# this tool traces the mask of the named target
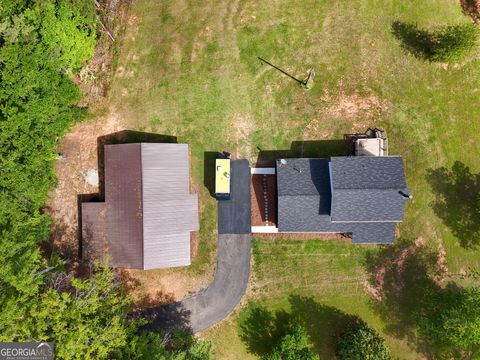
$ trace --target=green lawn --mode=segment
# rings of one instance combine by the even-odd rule
[[[215,202],[204,185],[204,152],[226,150],[255,162],[260,150],[289,149],[293,141],[338,140],[345,134],[375,126],[385,128],[389,134],[390,153],[404,156],[408,183],[415,198],[408,204],[405,222],[399,228],[399,236],[409,243],[420,237],[435,249],[442,242],[447,252],[447,265],[453,279],[463,270],[480,265],[480,252],[460,246],[461,229],[452,221],[446,226],[435,203],[442,197],[442,192],[432,190],[432,176],[438,182],[444,181],[437,169],[444,166],[449,170],[457,160],[466,165],[473,174],[479,172],[480,134],[478,97],[480,76],[477,50],[461,63],[448,65],[428,62],[407,53],[392,33],[392,24],[396,21],[415,23],[421,28],[468,23],[456,1],[430,0],[412,2],[401,0],[380,1],[368,0],[340,1],[327,0],[251,1],[167,1],[137,0],[132,4],[131,17],[120,51],[117,71],[111,86],[109,100],[118,115],[134,129],[172,135],[191,146],[192,174],[203,207],[200,256],[192,268],[198,273],[212,268],[215,255]],[[358,313],[385,335],[395,354],[401,358],[419,358],[405,340],[388,334],[386,322],[376,312],[363,288],[366,277],[364,262],[366,249],[337,242],[299,242],[287,241],[275,244],[259,240],[256,250],[252,296],[271,309],[290,308],[289,295],[312,296],[315,302],[350,313]],[[205,334],[214,342],[219,358],[246,358],[247,344],[238,337],[238,321],[234,318]],[[299,78],[304,78],[308,69],[314,66],[316,73],[314,88],[306,92],[294,81],[259,61],[256,56],[261,56]],[[458,204],[472,199],[480,189],[460,187],[457,192]],[[328,358],[332,353],[327,343],[313,342],[318,351]],[[472,217],[467,208],[450,204],[446,210]],[[326,155],[332,150],[327,143],[319,143],[315,153]]]
[[[275,242],[268,240],[256,239],[254,246],[254,261],[250,297],[256,304],[268,310],[272,316],[279,312],[285,311],[299,318],[309,331],[314,349],[321,355],[322,359],[329,359],[333,357],[335,335],[342,329],[348,315],[359,315],[384,336],[394,355],[403,359],[418,359],[420,355],[408,347],[406,339],[397,336],[387,330],[383,319],[377,311],[371,299],[364,290],[366,281],[368,276],[364,267],[364,262],[367,252],[377,252],[369,246],[355,245],[336,240],[279,240]],[[237,310],[233,318],[205,332],[204,336],[214,342],[217,358],[240,359],[255,355],[261,355],[265,352],[257,343],[256,337],[249,337],[248,333],[254,329],[263,334],[269,331],[261,331],[263,321],[257,317],[249,326],[244,325],[249,315],[249,306]]]

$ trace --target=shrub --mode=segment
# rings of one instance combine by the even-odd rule
[[[402,41],[403,47],[418,57],[433,61],[443,61],[447,62],[460,60],[470,52],[476,44],[478,35],[478,30],[473,24],[453,25],[437,29],[433,31],[420,29],[415,25],[397,21],[392,26],[392,31],[395,37]]]
[[[352,320],[341,335],[339,337],[337,341],[336,353],[339,360],[391,360],[392,358],[383,338],[364,321],[357,317]]]

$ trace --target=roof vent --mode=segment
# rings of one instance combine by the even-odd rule
[[[413,199],[413,196],[409,193],[405,192],[407,191],[400,190],[399,193],[406,199]]]

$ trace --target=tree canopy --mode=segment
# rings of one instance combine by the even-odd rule
[[[5,0],[0,7],[0,168],[0,249],[3,264],[0,268],[0,341],[51,341],[55,343],[56,357],[60,359],[106,359],[110,358],[210,360],[210,345],[205,342],[197,342],[191,335],[185,334],[167,338],[160,334],[138,334],[138,327],[143,321],[130,319],[131,304],[116,276],[105,263],[96,264],[92,277],[86,280],[77,279],[59,271],[42,272],[50,263],[41,256],[39,244],[49,238],[50,219],[40,211],[46,200],[48,192],[55,183],[53,168],[58,140],[74,122],[81,120],[85,110],[75,106],[81,96],[80,90],[70,79],[93,54],[97,38],[94,1],[70,0],[43,1]],[[63,279],[59,287],[57,279]]]
[[[344,331],[338,338],[336,351],[339,360],[391,360],[392,358],[383,338],[364,321],[357,317],[350,322]]]
[[[439,357],[463,359],[470,359],[480,355],[480,309],[478,305],[480,302],[480,289],[477,285],[469,288],[459,288],[451,283],[447,288],[437,292],[432,292],[429,297],[421,314],[418,319],[419,333],[434,347],[435,351]]]
[[[0,271],[0,305],[2,312],[0,323],[0,332],[2,340],[13,340],[19,335],[9,330],[18,320],[23,318],[35,295],[39,292],[44,281],[43,277],[35,274],[46,264],[40,255],[38,244],[48,239],[50,222],[49,218],[38,210],[45,204],[48,192],[54,184],[53,164],[57,142],[73,122],[80,119],[83,111],[75,106],[81,95],[79,89],[69,78],[93,53],[96,40],[94,3],[76,0],[42,1],[21,1],[5,0],[0,7],[0,168],[0,250],[3,255],[3,265]]]
[[[115,352],[113,358],[120,360],[208,360],[213,359],[211,352],[211,346],[208,342],[195,339],[192,334],[181,330],[176,330],[169,336],[165,337],[158,333],[146,332],[132,337],[129,342],[128,346]]]
[[[310,350],[308,345],[309,339],[307,332],[302,326],[297,324],[292,326],[291,330],[279,340],[272,350],[271,353],[263,357],[266,360],[320,360],[319,356]]]

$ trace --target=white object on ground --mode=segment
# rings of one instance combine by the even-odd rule
[[[99,175],[97,169],[87,169],[84,173],[84,178],[87,183],[93,186],[98,187],[99,185]]]
[[[274,226],[252,226],[252,233],[278,233],[278,228]]]

